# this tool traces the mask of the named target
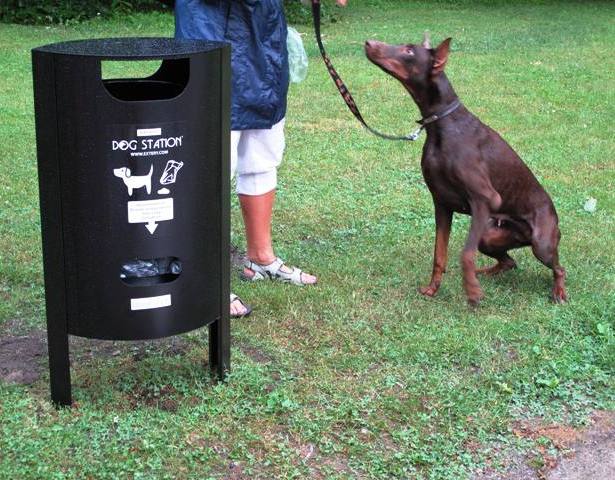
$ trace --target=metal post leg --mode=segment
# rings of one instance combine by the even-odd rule
[[[69,406],[72,404],[71,391],[69,350],[68,340],[68,336],[65,331],[57,332],[52,328],[48,328],[48,347],[50,375],[50,383],[51,397],[53,402],[57,407],[64,406]]]
[[[230,321],[228,312],[209,325],[209,361],[211,374],[216,376],[218,380],[223,381],[230,371]]]

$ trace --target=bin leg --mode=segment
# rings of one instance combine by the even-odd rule
[[[223,381],[230,371],[230,320],[227,308],[227,313],[223,315],[215,321],[209,324],[209,361],[211,374],[216,376],[218,380]]]
[[[52,329],[48,329],[48,348],[49,358],[51,398],[56,407],[69,406],[72,404],[70,375],[70,366],[68,336],[65,332],[56,332]]]

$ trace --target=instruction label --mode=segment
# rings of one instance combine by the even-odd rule
[[[131,311],[139,310],[143,310],[160,308],[167,307],[172,305],[170,293],[165,295],[151,297],[137,298],[131,299]]]
[[[164,199],[137,201],[130,201],[127,203],[128,219],[128,223],[144,223],[152,235],[158,226],[156,222],[172,220],[174,218],[173,203],[173,198],[165,198]]]

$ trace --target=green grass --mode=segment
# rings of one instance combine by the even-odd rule
[[[417,295],[417,287],[429,279],[434,225],[432,203],[418,168],[422,145],[381,141],[365,133],[345,108],[318,57],[309,26],[301,26],[311,62],[307,80],[290,88],[287,156],[280,170],[280,186],[274,221],[274,236],[279,255],[321,276],[317,288],[233,283],[233,290],[258,308],[251,319],[233,322],[233,372],[227,384],[211,384],[202,362],[207,356],[207,329],[184,336],[188,346],[183,354],[167,355],[163,341],[138,362],[132,355],[82,357],[72,368],[76,409],[57,411],[49,405],[46,376],[29,387],[0,384],[0,479],[220,478],[240,471],[248,478],[407,478],[462,479],[487,462],[499,462],[496,449],[530,451],[537,445],[517,440],[511,430],[513,420],[539,416],[548,421],[581,425],[593,409],[613,409],[615,286],[615,152],[613,136],[615,8],[607,2],[355,2],[322,32],[333,60],[369,121],[378,129],[407,133],[419,113],[400,86],[363,58],[362,44],[367,37],[395,43],[419,42],[423,30],[430,29],[434,42],[452,35],[453,47],[447,72],[463,102],[509,141],[549,191],[558,210],[563,234],[560,257],[568,272],[569,304],[557,307],[549,302],[551,274],[526,251],[514,252],[520,268],[501,277],[481,280],[487,297],[477,311],[466,308],[457,259],[468,228],[467,218],[455,218],[451,242],[450,265],[438,298],[428,300]],[[172,35],[172,16],[152,14],[64,27],[0,26],[0,326],[16,319],[28,328],[44,328],[44,312],[29,49],[49,42],[97,36]],[[233,242],[244,245],[239,211],[233,208]],[[582,210],[588,196],[599,200],[594,214]]]

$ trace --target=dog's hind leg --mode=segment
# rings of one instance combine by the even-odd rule
[[[532,243],[528,236],[514,228],[510,222],[506,220],[503,221],[491,218],[487,228],[483,234],[479,243],[478,250],[482,253],[497,260],[497,264],[477,270],[477,274],[494,275],[516,268],[516,262],[508,254],[509,250],[529,245]]]
[[[487,267],[480,268],[476,270],[477,275],[495,276],[496,275],[515,268],[517,267],[515,260],[509,256],[506,250],[502,251],[494,251],[484,247],[481,242],[479,246],[479,251],[484,254],[497,260],[497,264]]]
[[[553,271],[553,276],[554,282],[552,292],[552,300],[556,303],[565,303],[567,300],[567,294],[565,288],[565,278],[566,274],[564,268],[559,264],[558,247],[561,235],[558,225],[557,216],[552,207],[538,213],[534,222],[532,233],[532,250],[536,258],[542,263]]]
[[[433,267],[431,280],[428,286],[418,288],[422,295],[433,297],[437,292],[440,286],[443,274],[446,270],[448,251],[448,245],[451,228],[452,218],[453,213],[448,209],[435,203],[436,237],[434,251]]]

